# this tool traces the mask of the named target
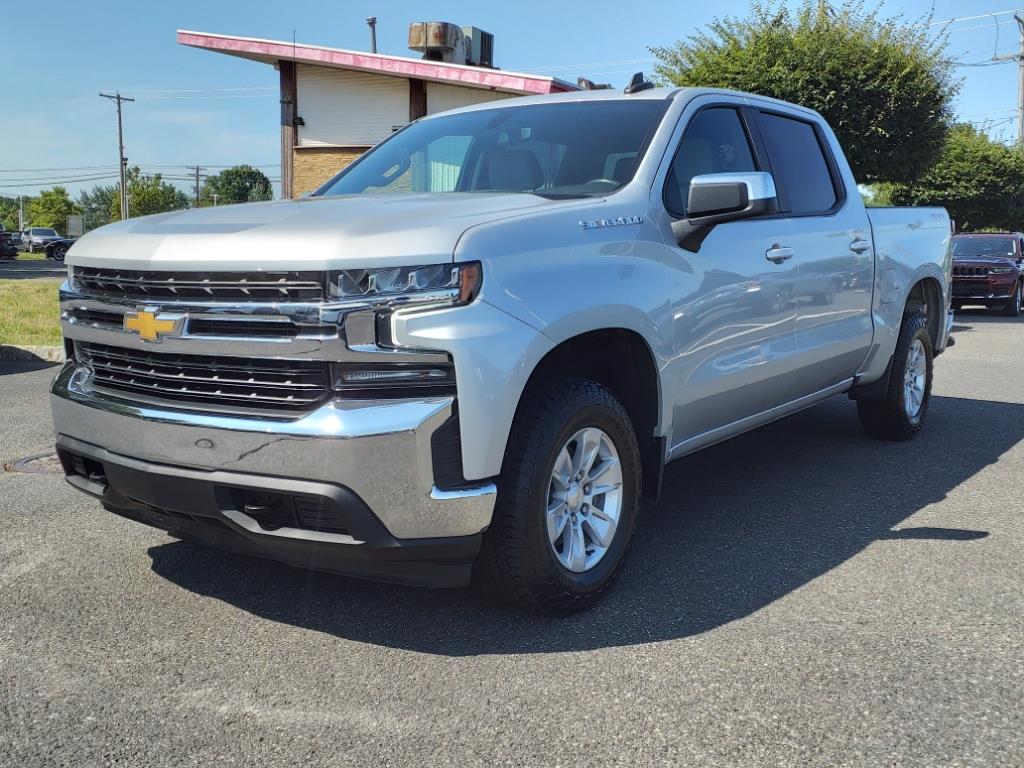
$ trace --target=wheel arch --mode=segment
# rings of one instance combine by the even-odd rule
[[[934,276],[926,276],[919,279],[910,289],[904,306],[903,315],[919,312],[925,312],[927,326],[934,350],[938,350],[941,339],[945,306],[941,284]]]
[[[926,316],[926,325],[933,349],[937,351],[943,329],[945,307],[944,296],[941,284],[936,277],[928,275],[919,278],[910,288],[900,316],[901,320],[909,314],[924,312]],[[894,338],[892,350],[889,355],[885,370],[880,378],[865,384],[859,384],[853,387],[848,394],[852,400],[881,400],[887,392],[892,371],[893,358],[896,351],[896,338]]]
[[[519,421],[522,412],[535,394],[558,380],[576,378],[589,379],[607,387],[623,405],[633,424],[640,449],[643,469],[643,492],[647,498],[658,498],[665,456],[665,438],[659,435],[661,418],[662,398],[660,375],[654,352],[641,334],[632,329],[621,327],[605,327],[578,333],[559,342],[541,358],[531,372],[517,404],[513,425]]]

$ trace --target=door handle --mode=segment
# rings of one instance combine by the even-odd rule
[[[780,264],[793,257],[794,253],[793,249],[790,247],[774,246],[766,251],[766,258],[776,264]]]
[[[858,238],[852,241],[849,246],[852,251],[859,254],[863,253],[871,248],[872,246],[870,241]]]

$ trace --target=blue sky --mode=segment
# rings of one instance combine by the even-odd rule
[[[495,63],[503,69],[537,71],[573,80],[579,75],[623,85],[634,70],[651,68],[649,46],[669,45],[721,15],[743,15],[749,0],[718,0],[714,3],[643,0],[611,4],[567,2],[435,2],[339,0],[177,0],[167,3],[109,0],[13,2],[4,12],[4,39],[0,53],[0,91],[5,95],[0,116],[0,195],[31,194],[58,181],[116,173],[117,156],[114,105],[98,96],[99,90],[117,90],[138,100],[125,106],[126,155],[146,171],[181,176],[186,165],[223,166],[242,163],[264,166],[271,178],[279,175],[277,73],[269,66],[181,46],[174,41],[177,28],[288,40],[294,31],[299,42],[360,49],[367,48],[366,15],[378,16],[378,45],[381,52],[406,55],[407,22],[429,18],[477,26],[495,33]],[[1014,63],[957,69],[965,81],[956,106],[961,117],[989,125],[993,134],[1011,140],[1016,134],[1017,67]],[[963,20],[950,25],[950,53],[960,61],[976,63],[1017,50],[1017,31],[1010,15]],[[920,20],[933,5],[936,21],[1014,10],[1013,0],[885,0],[882,11]],[[64,184],[74,193],[108,179]]]

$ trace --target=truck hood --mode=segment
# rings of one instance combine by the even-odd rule
[[[450,261],[460,236],[472,226],[538,209],[578,203],[582,201],[554,201],[528,194],[484,193],[437,193],[333,196],[205,208],[137,218],[105,226],[80,238],[68,252],[67,261],[70,265],[127,269],[237,270],[246,269],[322,269],[426,264]]]

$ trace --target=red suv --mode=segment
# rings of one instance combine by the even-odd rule
[[[1007,233],[960,234],[953,237],[953,275],[952,302],[954,310],[966,305],[982,305],[992,308],[1002,308],[1006,314],[1017,317],[1021,314],[1024,273],[1024,232]]]

